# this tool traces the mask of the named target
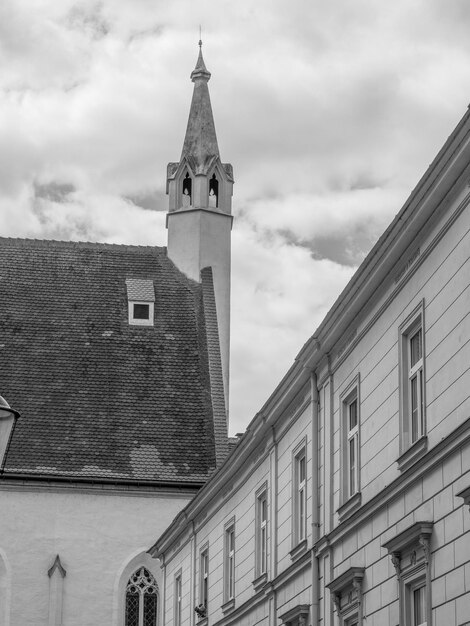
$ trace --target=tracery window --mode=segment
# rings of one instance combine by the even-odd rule
[[[129,579],[126,590],[125,626],[156,626],[157,622],[157,613],[158,587],[154,577],[146,568],[140,567]]]

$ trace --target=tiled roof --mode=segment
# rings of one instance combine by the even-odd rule
[[[136,301],[155,302],[155,294],[152,280],[144,279],[126,278],[127,295],[129,300],[132,301]]]
[[[0,393],[21,413],[6,460],[5,473],[14,473],[122,480],[177,482],[198,482],[207,479],[215,465],[214,432],[201,287],[185,278],[168,259],[164,248],[12,239],[0,238]],[[155,325],[150,327],[129,326],[126,278],[152,280],[155,293]]]

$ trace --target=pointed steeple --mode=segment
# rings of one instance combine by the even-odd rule
[[[167,165],[167,192],[169,196],[169,211],[167,217],[168,239],[168,256],[182,272],[191,279],[198,282],[202,282],[202,272],[212,275],[220,353],[215,347],[211,354],[218,353],[221,364],[226,411],[228,411],[230,345],[230,257],[232,216],[231,208],[234,179],[232,164],[221,163],[208,87],[208,82],[211,76],[204,63],[200,41],[197,63],[191,75],[194,87],[186,133],[181,158],[178,163],[172,162]]]
[[[202,53],[202,42],[200,39],[199,44],[200,49],[195,69],[191,74],[191,79],[194,83],[194,89],[184,143],[181,158],[186,157],[193,167],[195,174],[205,173],[215,157],[219,157],[219,151],[208,86],[208,82],[211,76],[205,65]]]

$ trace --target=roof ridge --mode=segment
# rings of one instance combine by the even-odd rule
[[[35,243],[54,246],[58,245],[84,246],[110,248],[121,248],[144,249],[146,250],[153,249],[161,251],[166,251],[166,246],[130,244],[122,244],[106,242],[102,242],[67,240],[45,239],[22,237],[10,237],[0,236],[0,242],[4,241],[24,243]]]

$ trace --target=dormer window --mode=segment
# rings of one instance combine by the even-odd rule
[[[209,207],[218,207],[219,184],[219,183],[214,173],[209,181]]]
[[[188,207],[192,205],[192,180],[188,172],[187,172],[183,180],[182,189],[182,204],[181,202],[182,207]]]
[[[153,281],[145,279],[126,279],[126,283],[128,300],[128,321],[130,325],[147,326],[154,326],[154,307],[155,297]]]

